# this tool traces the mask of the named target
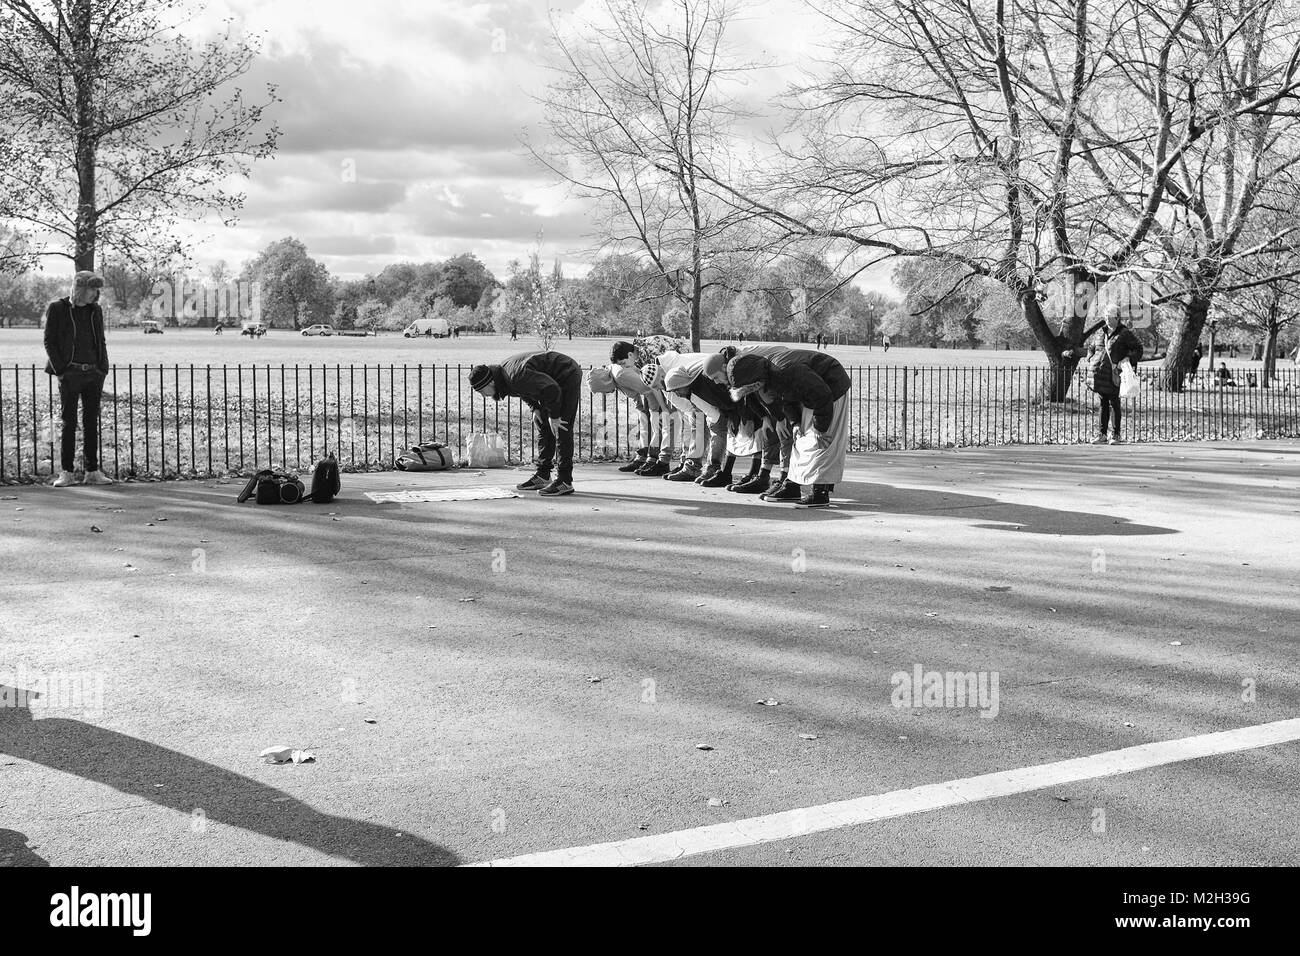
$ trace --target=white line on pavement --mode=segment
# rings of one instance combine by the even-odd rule
[[[1300,740],[1300,719],[1292,719],[1216,733],[1137,746],[1064,761],[964,778],[952,781],[658,835],[522,855],[473,865],[478,866],[626,866],[665,862],[692,855],[776,841],[921,812],[982,801],[1107,776],[1129,773],[1162,765]]]

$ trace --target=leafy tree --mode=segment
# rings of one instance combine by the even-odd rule
[[[324,265],[311,258],[304,244],[295,238],[289,237],[272,243],[242,270],[241,280],[259,283],[263,322],[272,327],[299,329],[315,323],[328,322],[334,311],[334,298],[329,275]]]
[[[245,198],[223,185],[235,176],[246,175],[253,161],[273,155],[279,130],[267,123],[266,110],[278,98],[270,86],[262,103],[250,102],[237,82],[254,63],[257,44],[226,34],[200,45],[182,33],[189,8],[173,0],[0,0],[0,100],[6,104],[5,135],[0,138],[0,217],[23,229],[36,255],[66,256],[78,270],[95,268],[97,251],[110,248],[121,260],[141,265],[185,254],[186,246],[175,230],[179,219],[214,214],[231,223]]]
[[[484,290],[496,282],[495,278],[482,262],[470,252],[449,259],[434,268],[432,290],[436,296],[450,299],[458,306],[475,306],[482,297]]]

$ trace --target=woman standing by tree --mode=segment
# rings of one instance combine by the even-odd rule
[[[1097,329],[1104,329],[1101,346],[1093,345],[1087,351],[1089,358],[1088,370],[1091,379],[1089,386],[1099,397],[1101,403],[1098,434],[1093,443],[1122,444],[1120,390],[1122,363],[1127,360],[1135,372],[1144,349],[1133,332],[1122,323],[1118,309],[1111,308],[1107,313],[1103,321],[1088,331],[1083,338],[1085,342]],[[1081,346],[1063,352],[1063,358],[1082,357],[1086,350]],[[1111,437],[1106,438],[1109,424]]]

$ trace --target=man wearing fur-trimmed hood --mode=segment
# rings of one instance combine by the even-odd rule
[[[852,382],[839,362],[827,354],[807,350],[790,349],[770,357],[741,353],[730,360],[726,369],[734,400],[739,400],[764,387],[776,395],[793,430],[794,442],[788,482],[804,492],[798,503],[805,507],[828,507],[833,486],[842,480],[844,460],[848,444],[848,395]]]

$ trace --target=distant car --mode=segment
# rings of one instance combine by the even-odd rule
[[[142,321],[142,330],[143,334],[163,334],[163,329],[159,323],[155,321]]]
[[[262,337],[266,332],[266,328],[261,322],[253,321],[242,323],[241,334],[252,337]]]
[[[334,330],[332,326],[327,324],[316,324],[301,330],[301,334],[305,336],[313,336],[317,335],[330,336],[334,334]]]

